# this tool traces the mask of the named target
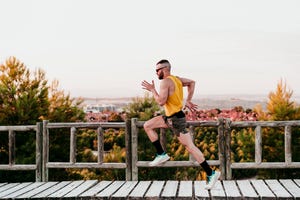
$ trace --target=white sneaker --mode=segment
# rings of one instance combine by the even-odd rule
[[[149,166],[156,166],[161,164],[169,160],[171,158],[167,155],[169,154],[164,153],[160,155],[157,154],[154,160],[149,163]]]
[[[212,171],[212,175],[211,176],[207,176],[207,186],[206,184],[205,189],[209,190],[212,189],[219,178],[221,174],[219,171]]]

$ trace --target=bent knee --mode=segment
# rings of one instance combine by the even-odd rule
[[[146,121],[143,126],[143,128],[149,130],[147,129],[151,129],[151,127],[148,121]]]

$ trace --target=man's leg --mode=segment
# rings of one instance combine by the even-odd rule
[[[207,175],[208,185],[207,183],[206,189],[211,189],[219,178],[220,176],[220,172],[212,170],[205,159],[203,153],[197,148],[192,140],[190,133],[184,133],[186,134],[180,133],[180,134],[178,138],[179,142],[185,146],[189,153],[191,153],[198,163],[200,163],[201,167],[203,168]]]
[[[156,149],[157,153],[156,157],[155,158],[152,162],[149,163],[150,166],[156,166],[163,163],[170,159],[170,157],[165,153],[159,140],[159,139],[158,135],[154,129],[159,128],[167,128],[167,126],[162,116],[157,116],[147,121],[144,125],[144,129],[146,132],[148,137]]]

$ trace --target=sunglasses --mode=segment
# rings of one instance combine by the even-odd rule
[[[167,67],[166,66],[156,69],[156,73],[157,73],[162,69]]]

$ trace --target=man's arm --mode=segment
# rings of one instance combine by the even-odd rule
[[[152,84],[144,80],[142,83],[142,88],[147,90],[151,92],[152,93],[155,100],[160,106],[162,106],[166,103],[168,95],[169,88],[168,83],[169,82],[165,79],[166,80],[162,80],[160,86],[160,93],[157,92],[155,88],[154,82],[152,79]]]
[[[195,88],[195,81],[190,79],[178,77],[181,81],[183,86],[186,87],[187,87],[188,93],[186,101],[186,103],[185,107],[187,107],[189,109],[193,112],[197,110],[197,105],[191,102],[192,100]]]

